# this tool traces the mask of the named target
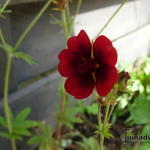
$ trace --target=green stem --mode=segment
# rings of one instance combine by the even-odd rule
[[[6,45],[6,42],[3,35],[1,28],[0,29],[0,39],[3,45]]]
[[[24,31],[18,40],[15,46],[16,51],[17,50],[25,38],[29,32],[37,22],[39,19],[43,14],[49,6],[52,0],[48,0],[47,2],[40,11],[37,15],[33,20]]]
[[[108,103],[106,105],[106,110],[104,118],[104,122],[103,124],[102,131],[104,129],[106,125],[108,120],[108,116],[110,107],[110,101],[108,101]],[[100,150],[104,150],[104,136],[102,135],[100,135]]]
[[[10,1],[11,0],[7,0],[4,4],[1,11],[2,13],[8,5]]]
[[[7,122],[8,130],[9,134],[12,135],[13,133],[12,124],[10,116],[10,111],[8,99],[8,92],[10,73],[12,61],[12,58],[8,53],[7,58],[6,71],[5,75],[4,90],[3,106],[4,110],[4,114]],[[11,139],[12,149],[14,150],[18,149],[16,147],[16,144],[15,139]]]
[[[102,123],[101,118],[101,104],[99,102],[98,109],[98,123],[99,127],[100,127]],[[101,136],[100,138],[100,144],[101,142]]]
[[[95,37],[93,40],[94,41],[104,30],[109,24],[112,20],[117,14],[120,10],[125,4],[128,0],[123,0],[121,4],[113,14],[108,20],[101,30],[100,31]]]
[[[98,109],[98,125],[100,126],[102,122],[101,121],[101,104],[99,102]]]
[[[69,36],[68,29],[69,31],[68,26],[67,19],[66,10],[62,10],[62,20],[65,34],[66,42]]]
[[[81,7],[82,1],[83,0],[78,0],[77,9],[76,8],[75,19],[76,17],[79,13]]]
[[[117,104],[113,104],[111,108],[110,112],[108,116],[108,122],[110,120],[111,116],[116,105]]]

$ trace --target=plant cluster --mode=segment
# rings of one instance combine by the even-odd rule
[[[121,117],[124,118],[121,125],[132,128],[136,127],[138,135],[150,135],[149,128],[150,130],[150,95],[150,58],[135,63],[131,72],[129,73],[116,67],[117,59],[117,51],[113,45],[112,41],[107,37],[101,34],[115,16],[128,0],[123,0],[120,6],[113,14],[93,40],[90,40],[87,34],[84,30],[81,30],[79,34],[75,36],[71,36],[75,22],[75,18],[79,11],[83,0],[77,0],[77,6],[73,16],[71,12],[70,3],[73,1],[67,0],[48,0],[43,7],[24,31],[17,41],[15,45],[10,45],[6,40],[1,27],[0,30],[0,46],[4,51],[7,57],[3,99],[3,111],[4,115],[0,117],[0,137],[10,140],[11,144],[12,150],[18,150],[17,143],[20,141],[25,141],[27,136],[27,145],[33,145],[40,150],[92,150],[104,150],[108,139],[113,139],[114,137],[112,130],[114,126]],[[13,113],[9,104],[8,93],[9,95],[9,83],[11,67],[14,58],[21,59],[32,66],[37,64],[29,55],[19,51],[20,46],[30,31],[40,18],[52,2],[53,4],[53,10],[60,12],[60,18],[50,15],[54,19],[51,23],[56,24],[63,28],[66,39],[66,48],[61,51],[58,55],[59,62],[58,69],[59,73],[64,77],[61,82],[58,91],[60,99],[60,104],[57,105],[57,110],[54,115],[56,123],[56,127],[52,129],[51,125],[43,121],[39,122],[28,119],[31,112],[31,108],[26,108],[17,114]],[[138,142],[133,145],[134,150],[148,150],[150,145],[144,142],[140,143]],[[2,5],[0,5],[0,17],[3,19],[6,13],[12,12],[6,9],[9,3],[9,0],[8,0]],[[85,105],[83,101],[77,101],[73,105],[70,95],[77,99],[86,99],[91,95],[92,103]],[[121,148],[123,150],[132,149],[132,145]],[[130,134],[134,134],[133,130]]]

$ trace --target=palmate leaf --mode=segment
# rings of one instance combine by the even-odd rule
[[[11,139],[13,138],[18,140],[22,140],[22,137],[25,136],[30,136],[31,134],[29,130],[31,128],[36,126],[38,124],[35,121],[29,120],[27,118],[30,112],[30,108],[26,108],[16,115],[16,118],[15,116],[10,109],[9,114],[11,119],[12,127],[12,135],[9,135],[6,131],[4,134],[4,132],[0,134],[0,136]],[[5,119],[5,118],[0,117],[0,125],[3,125],[1,126],[7,129],[7,123]]]
[[[38,132],[38,134],[37,135],[33,135],[28,141],[28,144],[38,144],[39,146],[39,150],[41,149],[42,150],[56,150],[58,146],[56,141],[54,140],[52,136],[53,136],[53,134],[52,129],[50,125],[47,125],[43,123],[39,122],[37,126]]]
[[[65,112],[61,113],[61,112],[56,115],[58,116],[56,116],[59,122],[60,122],[70,128],[73,128],[73,125],[76,123],[82,123],[82,120],[80,118],[76,117],[76,116],[78,112],[78,108],[74,107],[75,108],[70,107],[72,108],[67,107],[67,110]]]
[[[135,103],[129,107],[130,112],[133,120],[133,123],[138,124],[145,124],[150,122],[150,96],[146,96],[142,95],[140,96],[139,96],[135,99]]]
[[[7,139],[13,139],[22,140],[22,137],[18,135],[14,135],[14,134],[11,135],[7,132],[0,132],[0,137]]]

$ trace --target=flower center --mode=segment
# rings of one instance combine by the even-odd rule
[[[93,58],[89,57],[85,58],[87,57],[82,57],[79,62],[79,68],[78,68],[80,73],[83,73],[81,74],[86,73],[90,74],[94,73],[99,66],[99,65]]]

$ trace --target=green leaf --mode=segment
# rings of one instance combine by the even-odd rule
[[[9,54],[13,56],[15,51],[16,51],[12,46],[6,43],[4,44],[6,45],[2,45],[2,48]]]
[[[31,111],[31,109],[29,108],[27,108],[25,109],[18,114],[17,115],[15,119],[15,122],[20,122],[26,119],[30,113]]]
[[[150,97],[142,95],[143,96],[140,96],[135,99],[135,103],[130,107],[130,112],[133,119],[133,122],[136,124],[145,124],[150,122]]]
[[[27,129],[21,128],[14,128],[13,131],[14,134],[17,135],[30,136],[31,134]]]
[[[7,124],[5,118],[4,118],[0,116],[0,126],[3,126],[5,129],[7,126]]]
[[[95,138],[91,137],[89,138],[83,138],[83,141],[81,142],[75,142],[80,146],[79,150],[100,150],[100,147],[98,142]]]
[[[97,115],[98,111],[98,107],[97,103],[92,103],[92,104],[86,107],[87,114],[88,113],[93,115]]]
[[[141,134],[142,136],[146,135],[150,136],[150,125],[145,125],[142,130]]]
[[[146,143],[147,144],[144,144],[138,147],[137,150],[149,150],[150,146],[150,144]]]
[[[35,136],[31,137],[28,141],[28,144],[38,144],[42,142],[43,138],[42,136]]]
[[[38,64],[34,61],[33,60],[31,56],[22,52],[15,52],[14,55],[15,57],[23,60],[27,63],[30,64],[36,65]]]

